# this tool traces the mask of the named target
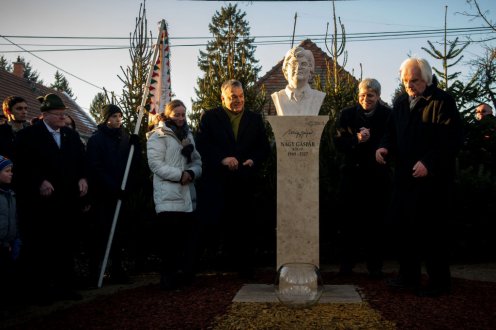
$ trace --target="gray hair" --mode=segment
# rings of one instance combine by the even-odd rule
[[[244,88],[241,82],[237,80],[233,79],[231,79],[226,81],[222,84],[221,89],[222,94],[223,94],[234,87]]]
[[[314,72],[315,64],[315,60],[312,52],[311,51],[299,46],[296,46],[289,50],[286,54],[283,61],[282,70],[285,77],[287,80],[287,75],[286,70],[289,63],[290,59],[305,56],[308,61],[310,65],[310,70],[311,76]]]
[[[381,86],[379,82],[375,79],[371,78],[364,78],[359,84],[359,89],[365,88],[367,89],[371,89],[375,92],[380,96],[381,94]]]
[[[407,65],[413,63],[420,69],[422,78],[427,84],[429,86],[431,85],[433,80],[432,71],[430,64],[425,59],[418,57],[412,57],[403,61],[403,62],[400,66],[400,78],[402,75],[403,71]]]

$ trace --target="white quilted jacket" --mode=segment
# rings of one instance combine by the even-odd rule
[[[192,161],[188,164],[186,157],[181,154],[182,146],[181,142],[174,134],[170,128],[164,126],[156,128],[148,137],[147,146],[147,156],[150,169],[153,173],[153,184],[155,209],[157,213],[166,211],[191,212],[196,208],[196,194],[194,183],[187,185],[181,185],[179,181],[184,170],[192,170],[195,175],[195,179],[200,178],[202,171],[202,164],[200,155],[196,149],[196,145],[191,157]],[[188,135],[189,141],[194,145],[194,140],[191,131]]]

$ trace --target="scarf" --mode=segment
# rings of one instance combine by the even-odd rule
[[[237,139],[238,132],[240,121],[242,117],[244,110],[237,113],[235,112],[233,112],[224,107],[223,108],[224,110],[228,116],[230,120],[231,125],[234,135],[236,141]]]

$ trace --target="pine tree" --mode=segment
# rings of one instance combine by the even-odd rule
[[[23,78],[24,78],[35,83],[38,83],[43,85],[43,80],[39,79],[39,73],[35,70],[31,66],[30,62],[26,62],[26,60],[22,57],[18,56],[16,62],[20,62],[24,64],[24,73]],[[1,56],[0,57],[0,69],[2,69],[6,71],[11,72],[13,71],[13,65],[9,63],[9,62],[3,55]]]
[[[24,65],[24,78],[36,83],[43,84],[43,80],[39,79],[39,73],[35,70],[31,66],[30,62],[26,62],[26,60],[22,57],[18,57],[17,62],[22,62]]]
[[[458,79],[461,73],[462,72],[455,72],[451,73],[447,70],[459,63],[463,58],[462,52],[469,44],[469,42],[460,45],[458,36],[453,42],[447,41],[447,6],[445,6],[445,32],[442,51],[437,49],[431,41],[427,41],[430,47],[430,50],[425,47],[420,47],[434,58],[442,61],[443,70],[440,70],[433,66],[431,67],[440,79],[438,86],[442,89],[450,93],[454,97],[458,107],[460,110],[464,108],[468,102],[477,96],[477,87],[474,79],[465,84]]]
[[[323,83],[318,75],[316,76],[315,83],[316,89],[326,92],[326,96],[322,105],[321,114],[325,114],[329,115],[329,120],[326,125],[322,134],[320,149],[320,186],[321,200],[328,201],[323,204],[321,211],[323,215],[329,214],[332,210],[332,201],[335,200],[340,180],[340,174],[339,170],[343,161],[342,156],[336,151],[333,141],[333,136],[335,133],[335,125],[341,110],[356,103],[358,92],[358,82],[353,75],[345,71],[348,55],[345,49],[346,45],[346,38],[345,27],[340,18],[336,16],[336,11],[334,1],[333,2],[333,11],[332,15],[333,21],[333,30],[330,40],[330,47],[328,44],[328,31],[326,31],[326,37],[325,42],[326,48],[330,55],[332,61],[326,61],[326,75]],[[338,25],[342,32],[338,34]]]
[[[93,99],[90,106],[90,113],[98,124],[101,120],[101,115],[100,111],[103,106],[107,104],[114,104],[120,107],[123,112],[123,127],[130,132],[134,132],[136,122],[139,114],[141,102],[144,95],[144,88],[150,67],[151,58],[153,53],[153,43],[152,34],[148,35],[148,31],[146,13],[146,0],[140,6],[138,16],[135,21],[135,28],[129,39],[130,44],[129,51],[131,65],[124,67],[121,66],[122,75],[116,75],[123,84],[122,96],[117,96],[112,92],[108,92],[105,88],[103,93],[98,93]],[[147,116],[143,116],[139,133],[140,137],[144,140],[147,124]]]
[[[89,111],[91,115],[97,123],[101,122],[103,118],[103,116],[101,112],[102,107],[108,103],[107,100],[106,94],[100,92],[94,97],[91,103]]]
[[[479,103],[485,102],[492,105],[493,109],[496,109],[496,47],[486,46],[484,53],[479,56],[470,63],[475,72],[471,75],[478,86],[479,91],[476,98],[473,100]]]
[[[150,37],[147,32],[148,31],[146,14],[145,1],[140,6],[139,14],[136,20],[134,32],[130,36],[130,48],[129,52],[131,61],[131,65],[124,68],[121,65],[122,76],[118,75],[118,78],[123,82],[124,86],[120,100],[117,105],[123,110],[123,118],[124,126],[128,131],[133,132],[136,124],[144,92],[144,87],[146,83],[147,76],[150,66],[151,59],[153,52],[153,40],[150,32]],[[139,133],[143,139],[146,132],[147,122],[147,116],[143,116]]]
[[[322,84],[317,76],[316,84],[317,88],[322,90],[326,93],[326,97],[322,106],[323,110],[322,112],[330,116],[330,126],[334,123],[342,109],[357,102],[358,86],[358,81],[351,75],[347,73],[344,69],[346,65],[348,57],[348,53],[345,49],[346,45],[346,36],[345,27],[340,18],[336,16],[336,11],[334,1],[333,2],[333,32],[331,38],[331,46],[329,47],[327,41],[327,30],[326,33],[326,46],[333,63],[327,62],[327,67],[325,80],[325,84]],[[341,30],[341,33],[338,33],[338,23]],[[342,57],[341,64],[339,58]]]
[[[263,91],[258,90],[254,87],[261,68],[254,56],[256,48],[253,44],[255,38],[250,38],[250,29],[248,23],[245,19],[246,13],[239,11],[236,5],[228,4],[227,8],[223,6],[220,11],[216,11],[208,27],[214,38],[207,43],[206,51],[201,51],[198,60],[199,68],[204,72],[203,77],[197,78],[197,87],[195,88],[196,100],[192,100],[192,112],[189,117],[192,128],[197,127],[202,111],[211,109],[221,105],[221,84],[228,79],[237,79],[243,84],[245,96],[245,108],[258,112],[261,111],[265,99]]]
[[[69,86],[69,83],[63,74],[57,70],[55,74],[55,79],[54,83],[50,85],[50,88],[52,88],[58,91],[66,92],[69,95],[74,99],[74,95],[72,90]]]
[[[2,54],[0,57],[0,69],[4,70],[9,72],[12,71],[12,66],[8,61]]]

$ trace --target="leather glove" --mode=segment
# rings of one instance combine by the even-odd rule
[[[140,137],[136,134],[131,134],[130,137],[129,141],[130,145],[134,145],[135,147],[139,145],[140,143]]]
[[[188,163],[191,162],[191,155],[194,150],[194,148],[193,144],[189,144],[185,146],[184,146],[181,151],[181,154],[186,157]]]

